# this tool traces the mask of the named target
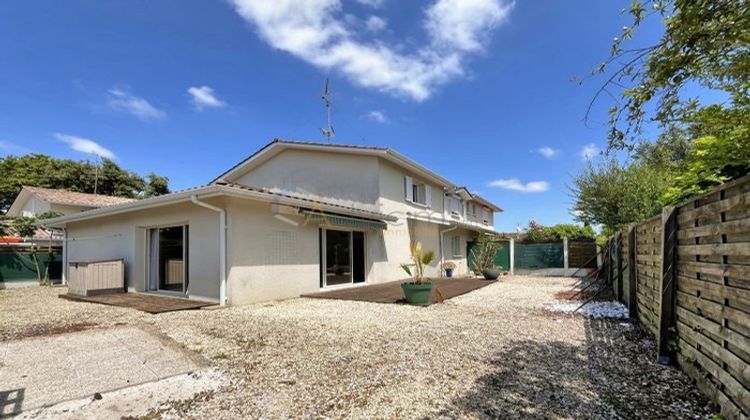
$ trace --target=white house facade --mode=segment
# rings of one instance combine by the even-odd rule
[[[275,140],[207,185],[166,195],[67,215],[46,221],[47,225],[65,228],[65,265],[76,262],[118,259],[125,261],[127,287],[134,291],[154,291],[229,304],[241,304],[287,298],[331,288],[348,287],[399,280],[407,277],[399,265],[409,262],[409,244],[418,241],[438,256],[428,269],[427,276],[441,276],[440,261],[452,261],[458,265],[454,275],[468,275],[466,248],[479,231],[493,232],[493,215],[502,209],[388,148]]]

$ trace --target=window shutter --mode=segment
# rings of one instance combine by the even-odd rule
[[[431,191],[432,189],[430,185],[425,184],[425,204],[427,207],[431,207]]]
[[[404,184],[405,184],[405,199],[408,201],[412,202],[414,201],[413,190],[413,181],[411,177],[406,176]]]

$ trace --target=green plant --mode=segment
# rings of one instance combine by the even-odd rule
[[[409,275],[413,277],[414,283],[419,284],[423,283],[424,273],[424,267],[432,262],[435,255],[433,251],[423,251],[421,242],[417,242],[410,245],[410,257],[413,263],[407,264],[401,264],[401,268]]]
[[[502,248],[501,242],[484,233],[480,233],[476,239],[476,245],[472,248],[471,253],[473,257],[475,272],[479,273],[496,268],[494,261],[496,253]]]
[[[16,217],[12,222],[12,229],[16,234],[22,238],[28,238],[33,237],[36,232],[37,227],[33,224],[36,222],[36,218],[27,217]]]

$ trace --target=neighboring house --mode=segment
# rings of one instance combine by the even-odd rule
[[[75,192],[57,189],[23,186],[19,194],[7,212],[6,216],[17,217],[36,217],[46,212],[54,211],[65,215],[107,206],[116,205],[134,201],[134,199],[121,197]]]
[[[126,282],[131,291],[159,291],[231,304],[240,304],[293,297],[323,289],[393,281],[407,277],[399,265],[409,262],[409,243],[420,241],[425,249],[435,251],[436,259],[427,269],[427,276],[440,276],[440,260],[452,260],[458,265],[456,275],[467,274],[466,255],[467,243],[480,231],[493,232],[493,215],[502,209],[388,148],[275,140],[206,185],[166,195],[50,219],[47,224],[65,229],[65,264],[83,261],[123,259],[126,265]]]
[[[0,288],[9,287],[15,285],[37,284],[36,278],[37,274],[31,257],[32,247],[37,248],[38,258],[43,261],[49,259],[48,251],[52,252],[51,275],[52,280],[61,280],[63,233],[58,229],[46,229],[39,227],[32,236],[23,238],[16,234],[10,234],[6,236],[0,236]],[[54,211],[63,214],[71,214],[102,207],[131,202],[135,200],[127,198],[73,192],[62,190],[24,186],[8,210],[5,216],[16,217],[36,217],[46,212]],[[1,223],[10,228],[13,223],[9,220],[2,220]]]

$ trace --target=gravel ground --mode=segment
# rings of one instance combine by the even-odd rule
[[[217,310],[203,310],[150,315],[132,310],[63,300],[56,297],[66,289],[35,288],[0,290],[0,340],[118,325],[155,327],[184,346],[207,357],[230,382],[216,392],[196,394],[195,398],[159,404],[149,417],[236,418],[240,417],[369,418],[490,418],[522,416],[536,418],[709,418],[715,410],[690,384],[686,376],[675,369],[653,363],[654,343],[631,325],[618,320],[592,320],[576,315],[553,314],[544,309],[554,301],[554,294],[570,288],[575,280],[517,276],[427,308],[319,299],[298,299]]]

